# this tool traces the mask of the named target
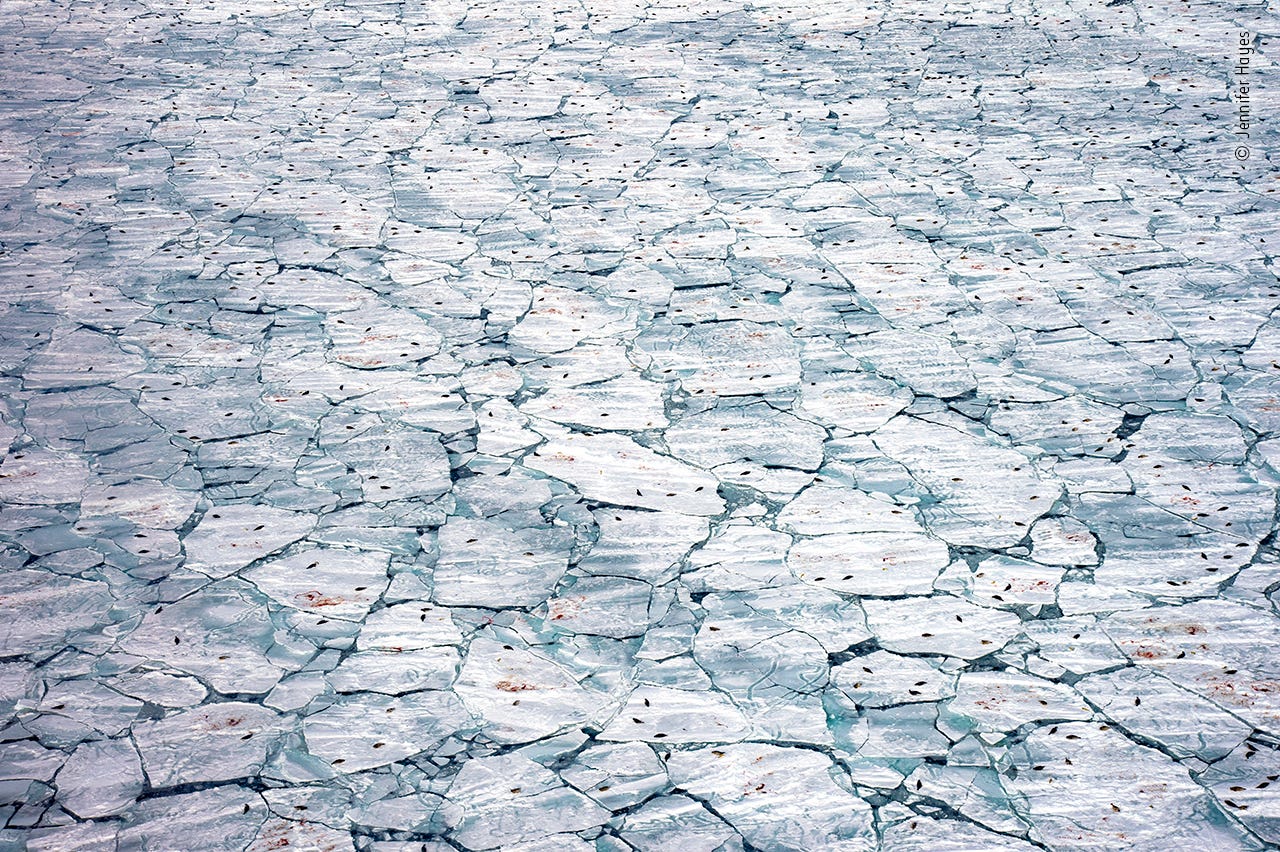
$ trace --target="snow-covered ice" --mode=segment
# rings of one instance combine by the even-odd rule
[[[1252,852],[1280,845],[1280,291],[1273,7],[1235,3],[925,3],[407,0],[10,1],[0,13],[0,527],[0,850],[341,850],[345,852],[986,852]],[[1240,135],[1241,81],[1251,82],[1249,137]]]

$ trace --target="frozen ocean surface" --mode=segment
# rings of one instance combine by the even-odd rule
[[[1271,255],[1280,237],[1280,82],[1265,54],[1280,29],[1273,4],[1160,0],[959,2],[549,0],[3,0],[0,10],[0,774],[0,850],[279,850],[589,852],[1263,851],[1280,845],[1280,289]]]

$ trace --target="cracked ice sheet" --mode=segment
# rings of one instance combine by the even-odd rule
[[[1257,8],[1177,4],[962,4],[936,14],[897,0],[871,10],[793,0],[673,3],[307,2],[132,3],[9,3],[0,17],[13,42],[0,67],[0,847],[18,849],[597,850],[1251,850],[1280,842],[1280,559],[1275,535],[1280,466],[1280,289],[1273,274],[1275,133],[1259,83],[1248,161],[1234,159],[1223,83],[1242,30],[1254,34],[1253,74],[1270,77],[1275,22]]]

